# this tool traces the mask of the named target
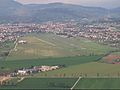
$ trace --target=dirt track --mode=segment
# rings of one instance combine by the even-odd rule
[[[0,85],[4,84],[3,83],[3,81],[4,81],[10,80],[10,77],[0,77]]]
[[[104,60],[110,63],[117,59],[120,59],[120,55],[109,55],[105,57],[104,56]],[[116,63],[117,65],[117,62]]]

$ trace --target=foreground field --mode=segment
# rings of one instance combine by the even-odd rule
[[[42,58],[55,57],[60,57],[77,56],[81,56],[86,55],[84,56],[95,55],[102,55],[107,53],[111,51],[114,51],[116,48],[111,47],[103,45],[101,45],[92,41],[86,39],[80,38],[64,38],[56,35],[50,34],[41,34],[37,35],[30,35],[23,37],[19,38],[19,40],[24,40],[28,42],[25,44],[17,44],[13,51],[10,53],[6,60],[25,60]]]
[[[62,90],[66,89],[70,89],[76,81],[78,79],[76,78],[28,78],[24,79],[24,80],[20,82],[15,84],[15,81],[13,86],[12,84],[11,86],[11,84],[7,86],[4,86],[0,87],[1,88],[6,89],[10,88],[8,89],[64,89]]]
[[[81,79],[75,87],[75,89],[106,89],[104,90],[109,89],[120,89],[120,78],[86,78],[84,79],[85,78]]]
[[[120,78],[80,78],[82,79],[76,78],[26,78],[20,82],[16,83],[15,84],[15,79],[10,81],[7,85],[0,87],[0,89],[9,89],[7,88],[12,89],[58,89],[67,90],[82,89],[120,89]]]

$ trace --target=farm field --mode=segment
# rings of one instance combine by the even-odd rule
[[[120,71],[119,67],[120,69],[120,65],[118,64],[109,64],[105,63],[93,62],[89,62],[91,63],[86,63],[72,66],[65,68],[53,71],[41,73],[39,73],[33,76],[36,76],[34,77],[39,76],[45,76],[43,75],[52,76],[64,76],[62,75],[67,76],[77,77],[79,76],[88,77],[97,76],[99,73],[99,76],[104,77],[104,76],[109,77],[118,77]]]
[[[116,53],[111,53],[114,55],[120,55],[120,52],[114,52]]]
[[[120,89],[120,78],[82,78],[75,87],[74,89]]]
[[[5,60],[6,57],[11,49],[14,48],[14,42],[12,41],[7,41],[3,43],[0,43],[0,60]]]
[[[45,34],[47,35],[42,34],[38,35],[35,35],[35,36],[40,38],[46,41],[52,42],[53,43],[58,46],[62,45],[61,46],[65,48],[63,49],[69,49],[73,48],[73,50],[79,50],[80,55],[88,55],[92,54],[95,55],[93,54],[98,55],[105,54],[109,52],[109,51],[113,51],[117,49],[117,48],[110,47],[105,45],[97,44],[99,43],[86,39],[81,37],[71,38],[64,38],[56,35],[50,34]]]
[[[115,53],[111,53],[111,54],[104,57],[99,61],[101,62],[111,64],[120,64],[120,52],[113,52]]]
[[[19,40],[25,40],[28,42],[25,44],[17,44],[16,48],[10,53],[6,60],[23,60],[21,59],[25,60],[42,58],[57,57],[79,56],[81,56],[86,55],[84,56],[93,55],[102,55],[109,52],[110,51],[112,51],[116,49],[116,48],[111,47],[103,45],[101,45],[92,41],[86,39],[80,38],[64,38],[56,35],[50,34],[40,34],[38,35],[30,35],[23,37],[19,38]]]
[[[0,87],[0,89],[9,89],[7,88],[12,89],[55,89],[70,90],[72,88],[73,90],[76,89],[119,89],[120,87],[120,78],[80,78],[82,79],[74,78],[26,78],[20,82],[16,83],[18,81],[16,80],[15,82],[15,79],[10,81],[8,85]],[[73,84],[77,83],[76,84],[76,85]]]
[[[78,57],[80,56],[76,56],[74,57],[68,57],[54,58],[39,59],[24,60],[22,60],[10,61],[12,60],[8,61],[1,61],[0,66],[0,71],[14,71],[16,69],[27,67],[27,68],[33,66],[48,65],[65,65],[66,67],[67,69],[67,67],[79,64],[87,63],[95,61],[102,56],[84,56]]]
[[[39,59],[24,60],[8,61],[1,61],[0,66],[1,66],[0,69],[1,73],[3,71],[5,72],[14,71],[14,70],[22,68],[27,67],[27,68],[33,66],[50,65],[64,65],[65,67],[54,71],[46,72],[43,73],[43,72],[35,74],[34,75],[33,77],[46,77],[44,76],[50,77],[55,76],[60,77],[64,75],[64,76],[69,77],[67,76],[77,77],[81,75],[82,76],[87,76],[89,77],[93,76],[97,76],[98,73],[101,77],[104,76],[111,77],[118,76],[118,75],[120,71],[120,65],[118,64],[116,64],[102,63],[96,60],[100,58],[101,57],[103,56],[84,56],[78,57],[80,56],[76,56],[74,57],[67,57],[55,58]]]
[[[62,90],[66,89],[66,90],[71,88],[75,82],[76,82],[77,78],[25,78],[24,80],[16,84],[15,83],[15,82],[13,83],[16,85],[11,86],[13,85],[4,86],[0,87],[0,88],[5,89],[9,88],[10,89],[64,89]]]

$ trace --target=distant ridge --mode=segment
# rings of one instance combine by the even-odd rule
[[[108,15],[112,17],[119,17],[120,15],[120,10],[119,8],[111,9],[107,9],[99,7],[89,7],[78,5],[66,4],[58,2],[46,4],[26,4],[24,5],[17,2],[13,0],[0,0],[0,23],[19,23],[23,22],[28,23],[33,22],[38,23],[48,21],[56,21],[73,20],[82,20],[83,18],[87,18],[88,20],[99,19],[108,16]]]

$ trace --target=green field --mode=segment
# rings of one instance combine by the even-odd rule
[[[81,79],[75,87],[75,89],[120,89],[120,78],[86,78],[84,79],[85,78]]]
[[[22,81],[16,84],[14,83],[16,82],[13,83],[13,81],[9,82],[14,84],[12,87],[12,85],[4,86],[0,87],[0,88],[5,89],[9,89],[7,88],[12,89],[64,89],[62,90],[66,89],[70,89],[76,81],[78,79],[76,78],[27,78]]]
[[[114,52],[116,53],[112,53],[112,55],[119,55],[120,57],[120,52]]]
[[[9,89],[7,88],[12,89],[56,89],[69,90],[73,87],[73,90],[76,89],[120,89],[120,78],[81,78],[74,87],[72,86],[75,84],[78,79],[79,78],[26,78],[20,82],[17,83],[17,81],[18,79],[11,80],[6,86],[4,86],[0,87],[0,89]]]
[[[92,41],[86,39],[80,38],[64,38],[56,35],[50,34],[41,34],[37,35],[30,35],[23,37],[19,38],[19,40],[26,40],[27,42],[27,44],[17,44],[16,48],[10,53],[6,60],[23,60],[21,59],[25,60],[42,58],[55,57],[65,57],[72,56],[70,57],[75,56],[81,56],[86,55],[84,56],[93,55],[102,55],[108,53],[110,51],[112,51],[116,49],[117,48],[108,47],[110,46],[101,45]]]
[[[110,64],[95,62],[91,62],[89,63],[81,64],[72,66],[58,70],[47,72],[43,73],[39,73],[34,76],[44,76],[46,74],[48,76],[56,76],[56,75],[58,76],[66,74],[64,75],[69,76],[71,76],[76,77],[81,76],[85,77],[84,76],[90,77],[93,76],[97,76],[98,73],[102,78],[102,76],[111,77],[118,76],[118,74],[120,71],[120,66],[119,64],[115,65],[114,64]]]
[[[40,59],[35,59],[27,60],[23,60],[9,61],[1,61],[0,66],[0,71],[12,71],[16,69],[27,67],[35,66],[48,65],[64,65],[67,67],[65,68],[75,65],[80,64],[87,63],[95,61],[100,57],[102,56],[86,56],[78,57],[80,56],[76,56],[74,57],[68,57],[54,58]]]
[[[9,61],[1,61],[0,65],[1,67],[0,66],[0,71],[4,71],[8,72],[9,71],[13,71],[17,69],[27,67],[27,68],[33,66],[50,65],[65,65],[65,67],[57,70],[48,72],[40,73],[35,74],[34,77],[41,77],[47,75],[49,77],[54,76],[58,76],[58,77],[62,75],[64,75],[68,77],[69,76],[77,77],[81,75],[83,76],[87,75],[88,77],[91,76],[97,76],[98,72],[100,76],[104,76],[111,77],[118,76],[118,74],[120,71],[120,65],[118,64],[112,64],[102,63],[95,61],[100,57],[102,56],[83,56],[81,57],[70,57],[54,58],[41,59],[25,60]]]
[[[11,49],[14,48],[14,42],[12,41],[5,41],[7,42],[3,42],[1,43],[0,41],[0,60],[5,60],[6,57]]]

